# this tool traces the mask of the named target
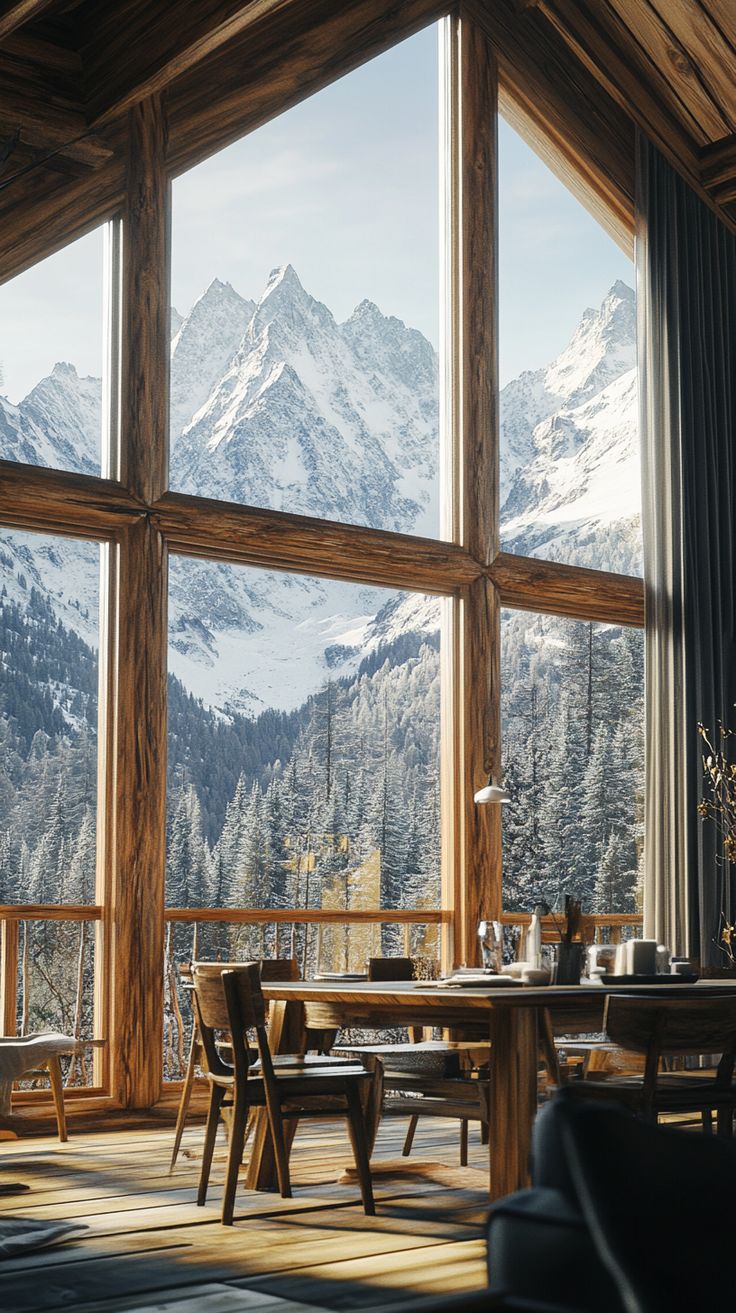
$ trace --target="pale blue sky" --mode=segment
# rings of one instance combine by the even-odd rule
[[[242,295],[257,298],[272,267],[292,262],[306,288],[343,320],[365,296],[438,343],[438,92],[436,29],[430,28],[367,64],[174,181],[172,300],[183,314],[215,276],[231,282]],[[505,124],[500,125],[501,382],[547,362],[562,348],[587,305],[597,306],[616,277],[633,282],[632,265],[590,216]],[[72,361],[82,374],[99,374],[101,366],[102,238],[96,232],[0,289],[0,363],[5,377],[0,390],[16,402],[61,359]]]

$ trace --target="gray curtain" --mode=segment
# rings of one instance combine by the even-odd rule
[[[647,625],[645,934],[714,966],[726,962],[718,946],[721,913],[730,919],[736,910],[733,881],[712,822],[703,822],[696,811],[703,789],[699,720],[715,731],[718,720],[736,729],[735,540],[736,496],[736,239],[641,134],[637,145],[637,291],[639,322],[639,371],[643,474],[643,516]]]

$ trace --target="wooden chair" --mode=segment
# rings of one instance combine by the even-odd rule
[[[736,1088],[732,1082],[736,1051],[736,998],[657,998],[616,994],[607,997],[604,1022],[608,1041],[621,1049],[644,1056],[644,1074],[615,1074],[603,1079],[589,1079],[568,1084],[566,1088],[573,1097],[621,1102],[647,1120],[656,1121],[660,1113],[703,1113],[706,1130],[710,1128],[712,1111],[717,1113],[719,1135],[732,1136]],[[722,1055],[715,1074],[660,1072],[662,1059],[714,1053]]]
[[[233,1109],[222,1215],[223,1225],[232,1225],[238,1173],[242,1157],[248,1113],[253,1108],[265,1108],[273,1141],[279,1189],[283,1198],[292,1196],[283,1119],[287,1118],[346,1116],[364,1209],[371,1216],[375,1211],[360,1091],[372,1079],[360,1063],[346,1063],[338,1066],[291,1057],[291,1066],[274,1067],[266,1030],[266,1013],[258,963],[224,970],[196,965],[193,970],[195,1007],[210,1090],[210,1099],[197,1204],[205,1204],[219,1117],[224,1106]],[[216,1039],[224,1031],[232,1046],[232,1065],[224,1062]],[[258,1059],[254,1064],[246,1033],[255,1031]]]
[[[377,1082],[383,1085],[381,1097],[375,1100],[376,1112],[372,1135],[373,1140],[381,1115],[409,1116],[409,1124],[402,1152],[405,1157],[410,1154],[420,1115],[449,1117],[460,1121],[460,1162],[464,1167],[468,1161],[468,1128],[470,1120],[479,1120],[485,1137],[489,1119],[487,1074],[477,1071],[468,1056],[471,1049],[478,1049],[478,1044],[425,1040],[423,1027],[411,1027],[411,1043],[346,1045],[343,1052],[355,1055],[375,1069]],[[413,959],[405,957],[375,957],[368,961],[368,979],[372,982],[409,981],[415,979],[416,967]],[[489,1050],[486,1044],[482,1057],[488,1062]]]
[[[178,1156],[189,1107],[197,1068],[202,1065],[203,1051],[195,1016],[194,1015],[189,1055],[177,1113],[174,1140],[168,1173],[173,1172]],[[261,979],[272,982],[295,981],[300,978],[299,964],[295,958],[260,959],[259,966]],[[193,990],[193,962],[180,965],[179,970],[183,988],[190,994]],[[217,967],[220,971],[240,965],[236,963],[203,963],[199,965],[208,965]]]

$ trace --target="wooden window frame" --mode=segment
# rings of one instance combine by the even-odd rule
[[[225,90],[222,102],[194,103],[184,95],[152,95],[127,110],[125,169],[117,162],[95,188],[80,184],[53,235],[56,248],[107,218],[115,221],[112,265],[121,331],[110,334],[114,360],[109,451],[99,478],[0,461],[0,525],[97,538],[111,543],[101,650],[107,692],[100,720],[99,895],[105,909],[107,971],[98,985],[98,1013],[109,1017],[109,1093],[118,1105],[145,1108],[160,1097],[163,997],[166,766],[167,552],[434,593],[452,600],[444,609],[442,677],[443,907],[453,914],[444,950],[446,961],[474,961],[478,919],[501,914],[501,809],[474,807],[473,794],[489,773],[500,771],[500,610],[505,606],[637,626],[643,625],[644,598],[641,580],[516,556],[499,551],[499,481],[497,299],[497,45],[506,89],[515,63],[485,10],[471,2],[452,8],[444,23],[446,121],[444,199],[446,332],[440,397],[446,456],[443,468],[447,541],[424,539],[175,493],[168,490],[168,416],[170,181],[176,174],[449,10],[431,0],[412,0],[404,6],[387,5],[367,35],[351,13],[322,19],[322,36],[337,41],[327,62],[319,42],[285,49],[283,64],[256,63],[247,88]],[[7,267],[13,273],[40,258],[37,236],[17,241]],[[601,184],[599,202],[623,232],[625,195]]]

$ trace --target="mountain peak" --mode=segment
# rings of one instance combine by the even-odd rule
[[[278,291],[287,292],[297,295],[307,295],[293,266],[288,263],[272,269],[269,275],[266,286],[259,303],[260,305],[269,297]]]
[[[384,322],[386,318],[376,304],[365,297],[355,308],[349,320],[354,322],[367,321],[379,323]]]
[[[635,290],[622,280],[617,278],[604,299],[604,304],[614,299],[625,301],[631,304],[635,304]]]
[[[285,264],[272,270],[262,295],[258,301],[252,324],[252,331],[256,333],[270,326],[277,327],[279,331],[290,335],[296,332],[298,336],[314,333],[318,326],[327,327],[334,324],[334,319],[328,308],[309,294],[303,286],[292,264]]]

